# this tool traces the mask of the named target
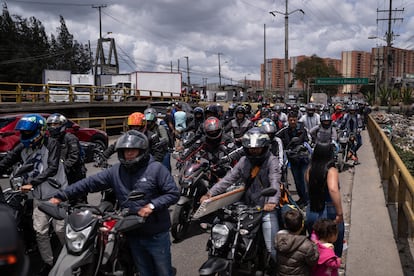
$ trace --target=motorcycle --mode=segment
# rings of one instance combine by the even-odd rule
[[[194,213],[198,208],[200,204],[199,201],[202,196],[207,193],[208,189],[217,182],[219,178],[223,175],[223,170],[227,171],[231,169],[231,164],[237,156],[239,156],[244,149],[241,147],[236,149],[227,155],[222,157],[219,162],[221,166],[213,165],[206,159],[199,156],[195,156],[185,161],[180,174],[179,181],[178,181],[181,188],[180,194],[180,198],[173,211],[172,216],[172,223],[171,234],[175,240],[182,240],[186,235]],[[219,173],[218,170],[222,170]]]
[[[32,218],[33,206],[33,199],[28,196],[28,194],[21,191],[21,187],[25,184],[25,179],[27,178],[27,174],[33,171],[33,164],[26,164],[22,165],[18,164],[14,168],[10,176],[9,183],[10,181],[10,187],[3,190],[5,201],[10,208],[11,206],[11,211],[16,222],[19,235],[21,236],[25,246],[26,254],[36,250],[37,247],[36,236],[33,226]]]
[[[357,143],[355,133],[349,131],[349,130],[346,129],[338,131],[338,135],[339,149],[337,157],[337,167],[339,172],[343,172],[345,165],[348,161],[352,155],[351,148]]]
[[[50,272],[51,275],[136,275],[135,269],[133,265],[133,261],[126,244],[125,233],[144,225],[145,219],[136,215],[130,215],[128,210],[113,210],[112,204],[108,202],[101,202],[99,206],[95,206],[84,204],[79,204],[72,206],[66,203],[61,203],[57,205],[48,202],[44,202],[38,208],[55,219],[65,219],[65,244],[59,255],[57,260]],[[144,195],[141,193],[133,191],[129,195],[127,200],[134,200],[141,199]]]
[[[238,275],[242,274],[255,275],[263,275],[270,267],[270,255],[267,251],[261,229],[263,211],[261,207],[255,206],[248,206],[239,202],[231,205],[220,210],[211,230],[211,234],[207,244],[207,249],[209,253],[208,260],[199,268],[199,275]],[[277,191],[273,188],[265,188],[260,195],[264,196],[272,196]]]
[[[171,233],[174,239],[178,240],[182,240],[186,234],[188,230],[193,212],[197,210],[201,196],[208,192],[209,184],[208,174],[210,169],[210,164],[207,159],[196,157],[185,162],[179,178],[179,184],[181,188],[179,200],[174,209],[172,215],[172,222]]]

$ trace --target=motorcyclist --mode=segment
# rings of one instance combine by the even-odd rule
[[[298,115],[296,111],[291,111],[288,116],[289,125],[281,130],[276,134],[282,140],[284,148],[287,152],[287,156],[290,163],[291,167],[292,174],[294,178],[296,189],[298,193],[299,199],[296,203],[302,207],[308,204],[308,195],[306,190],[306,186],[304,176],[307,167],[309,163],[309,157],[310,151],[304,148],[305,142],[308,142],[308,136],[306,128],[303,125],[303,123],[298,122]]]
[[[305,114],[299,118],[299,122],[303,123],[307,131],[309,131],[315,126],[316,126],[320,124],[320,115],[316,113],[316,107],[314,103],[308,103],[306,106],[306,114]]]
[[[20,162],[24,165],[29,164],[33,164],[33,171],[29,172],[25,179],[25,183],[21,188],[22,192],[30,192],[34,198],[33,203],[33,227],[36,233],[36,238],[40,254],[44,264],[37,275],[47,275],[53,264],[53,253],[50,241],[49,230],[50,217],[38,209],[42,201],[49,200],[58,189],[67,186],[67,180],[63,163],[60,160],[61,152],[61,148],[58,141],[51,137],[46,136],[46,119],[38,114],[26,114],[18,122],[15,128],[20,132],[20,143],[0,161],[0,173],[4,172],[4,170]],[[64,241],[64,221],[51,220],[55,231],[62,245]]]
[[[337,130],[335,126],[333,126],[332,121],[331,114],[328,113],[324,113],[320,115],[320,125],[313,127],[309,132],[312,138],[312,142],[313,144],[320,143],[332,143],[336,145],[337,145]]]
[[[157,120],[157,113],[155,109],[151,107],[146,109],[145,108],[144,113],[146,122],[146,126],[147,130],[157,134],[159,141],[158,146],[163,153],[164,155],[162,162],[167,168],[170,172],[171,170],[170,157],[170,153],[168,149],[169,141],[169,137],[166,128],[163,126],[158,125]]]
[[[244,134],[242,142],[245,154],[237,163],[232,170],[228,171],[226,175],[208,191],[208,193],[201,198],[201,202],[211,197],[224,193],[228,187],[241,180],[245,182],[245,190],[244,201],[247,205],[254,206],[261,206],[265,212],[262,218],[262,228],[267,250],[271,252],[273,259],[277,255],[273,245],[274,238],[279,228],[277,217],[276,207],[280,197],[280,189],[281,171],[279,162],[277,157],[270,153],[269,149],[270,143],[270,137],[259,128],[254,127]],[[264,198],[260,195],[261,189],[270,187],[276,189],[277,193],[273,196]]]
[[[336,125],[339,126],[344,115],[343,111],[343,107],[341,103],[337,103],[334,108],[334,112],[331,116],[333,123],[334,121]]]
[[[351,104],[348,108],[348,112],[345,114],[341,123],[340,128],[342,130],[347,129],[350,133],[354,133],[355,135],[356,141],[357,142],[352,144],[348,158],[353,160],[354,161],[354,165],[358,165],[360,163],[357,154],[358,149],[362,146],[362,137],[360,133],[362,129],[363,125],[363,121],[361,115],[357,113],[358,108],[356,104]]]
[[[58,140],[61,146],[61,159],[63,162],[68,182],[69,185],[77,181],[86,177],[87,170],[85,166],[84,159],[84,154],[78,139],[74,134],[66,132],[67,118],[61,114],[55,113],[49,116],[46,121],[47,125],[47,129],[50,136]],[[77,199],[82,202],[87,202],[87,198],[86,195],[83,199]]]
[[[280,138],[276,136],[277,130],[276,124],[270,119],[268,118],[264,118],[260,120],[259,120],[257,124],[257,127],[261,128],[263,132],[264,132],[269,135],[270,140],[270,144],[269,149],[272,154],[277,157],[278,157],[280,165],[283,166],[284,162],[283,142]]]
[[[179,200],[179,191],[172,176],[165,167],[155,160],[150,153],[148,139],[145,134],[136,130],[129,130],[118,139],[115,146],[120,162],[109,168],[69,186],[63,191],[56,194],[49,202],[57,204],[64,200],[69,200],[89,192],[95,192],[112,189],[121,205],[121,209],[129,209],[130,213],[146,218],[144,225],[138,229],[132,230],[127,234],[128,244],[140,275],[147,276],[154,275],[173,276],[171,261],[170,238],[169,229],[171,225],[170,216],[168,208]],[[130,191],[143,192],[144,198],[136,200],[127,200]]]
[[[216,183],[218,179],[224,176],[228,169],[224,167],[222,163],[231,163],[233,160],[224,159],[229,153],[236,149],[231,137],[223,132],[222,122],[218,118],[214,117],[209,117],[204,121],[203,128],[205,133],[199,141],[199,142],[193,144],[186,153],[178,160],[177,160],[179,164],[187,160],[193,156],[197,154],[201,154],[201,156],[209,161],[213,170],[213,179],[211,179],[211,183]]]
[[[165,154],[163,148],[159,146],[160,144],[160,139],[157,133],[155,133],[147,129],[147,122],[143,113],[139,112],[134,112],[128,116],[127,122],[129,130],[137,130],[145,134],[149,141],[150,152],[153,156],[156,161],[161,162],[164,160],[164,156]],[[107,159],[116,152],[115,146],[116,144],[116,142],[109,146],[103,153],[103,157]]]
[[[204,120],[204,111],[202,107],[196,106],[193,111],[194,115],[194,119],[191,121],[187,127],[183,132],[186,132],[193,131],[194,133],[198,131],[200,127],[201,127]]]
[[[235,118],[229,123],[225,129],[225,133],[231,133],[237,146],[241,146],[241,141],[243,136],[248,130],[249,129],[253,127],[253,123],[247,118],[246,117],[246,112],[245,107],[241,106],[238,106],[235,111]]]

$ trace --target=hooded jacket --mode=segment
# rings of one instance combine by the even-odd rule
[[[275,240],[275,247],[277,251],[277,258],[278,268],[277,275],[283,276],[292,275],[310,275],[311,268],[318,262],[319,254],[316,244],[308,239],[306,236],[292,234],[286,230],[282,230],[277,233]]]

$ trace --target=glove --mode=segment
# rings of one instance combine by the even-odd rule
[[[227,156],[223,156],[225,157],[220,158],[218,162],[217,161],[217,166],[220,166],[226,164],[230,162],[230,160]]]

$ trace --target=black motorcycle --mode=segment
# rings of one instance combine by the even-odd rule
[[[49,274],[52,275],[137,275],[133,263],[132,257],[130,256],[124,233],[136,229],[144,224],[145,219],[134,214],[130,215],[128,210],[113,210],[112,204],[108,202],[101,202],[100,206],[95,206],[84,204],[78,204],[74,206],[64,203],[57,205],[47,202],[40,204],[39,209],[56,219],[65,219],[65,244],[55,264]],[[131,192],[127,200],[134,200],[142,198],[144,195],[138,192]]]
[[[238,202],[220,210],[211,230],[211,234],[207,244],[207,249],[209,253],[208,260],[203,264],[199,270],[199,275],[239,275],[243,274],[252,275],[262,275],[269,269],[270,261],[270,254],[268,253],[265,245],[261,227],[263,211],[261,207],[253,206],[248,206]],[[275,194],[276,190],[272,188],[267,188],[262,191],[262,196],[271,196]]]
[[[26,248],[26,253],[30,253],[36,250],[37,247],[36,236],[33,226],[32,216],[33,210],[33,199],[29,197],[27,193],[22,192],[21,188],[25,183],[27,176],[33,169],[33,164],[29,164],[21,165],[19,164],[14,167],[9,179],[10,187],[3,190],[3,193],[5,201],[9,206],[17,224],[17,228]]]
[[[356,143],[357,143],[355,133],[349,131],[349,130],[346,129],[338,131],[338,137],[339,149],[337,159],[337,167],[339,172],[343,171],[345,167],[345,164],[348,162],[352,155],[351,150]]]
[[[185,236],[188,230],[191,221],[192,215],[199,206],[199,199],[208,191],[209,185],[210,162],[206,159],[197,157],[186,161],[180,174],[179,180],[179,184],[181,188],[181,192],[180,198],[173,211],[172,216],[172,222],[171,233],[174,239],[178,240],[182,240]]]

